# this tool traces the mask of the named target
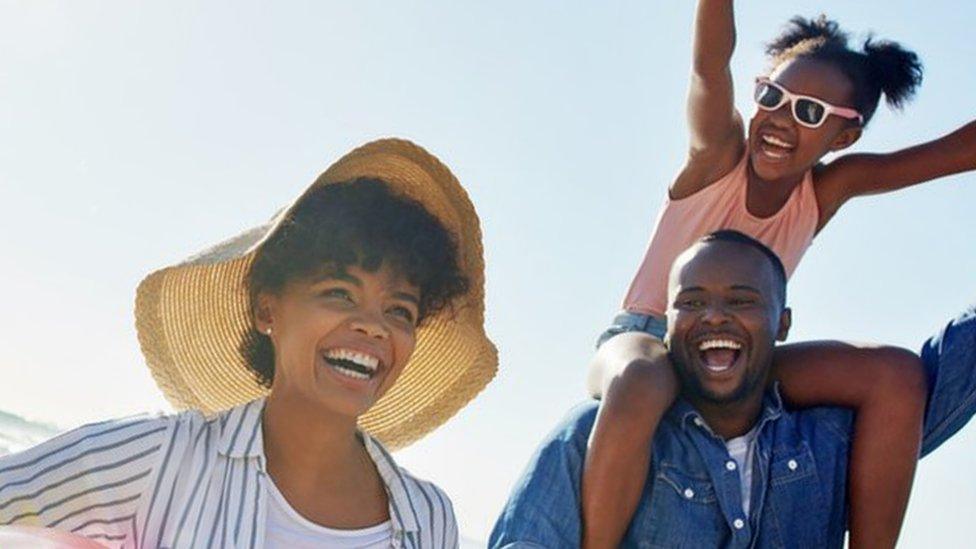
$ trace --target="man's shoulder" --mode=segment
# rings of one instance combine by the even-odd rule
[[[854,422],[854,414],[851,409],[839,407],[823,407],[791,409],[784,408],[782,415],[776,423],[777,428],[793,430],[806,440],[831,440],[847,444],[850,440]]]
[[[548,434],[545,439],[545,445],[560,444],[567,444],[574,445],[585,444],[592,430],[601,401],[593,399],[588,399],[571,407]]]

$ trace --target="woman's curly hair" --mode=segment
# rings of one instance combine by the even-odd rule
[[[246,282],[252,314],[255,310],[258,295],[262,293],[278,293],[290,282],[326,272],[341,273],[352,265],[373,273],[386,264],[420,290],[418,324],[452,304],[456,298],[468,293],[469,281],[460,269],[457,240],[439,220],[415,200],[395,193],[382,181],[374,179],[357,179],[351,181],[323,186],[304,198],[267,241],[260,246],[246,276]],[[269,388],[274,378],[274,350],[270,338],[256,330],[253,326],[240,345],[240,351],[259,383]]]
[[[849,48],[849,35],[840,29],[838,23],[822,15],[815,19],[807,19],[799,16],[792,18],[782,33],[767,44],[766,51],[776,65],[797,57],[814,59],[834,64],[851,80],[855,90],[853,101],[855,107],[864,117],[865,124],[873,117],[883,93],[889,106],[898,109],[911,99],[921,84],[923,75],[923,66],[916,53],[906,49],[896,42],[875,39],[869,36],[863,43],[860,51]]]

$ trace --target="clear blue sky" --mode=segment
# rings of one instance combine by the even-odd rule
[[[5,304],[0,319],[0,409],[67,426],[106,417],[164,408],[139,354],[131,318],[134,288],[144,274],[266,219],[339,155],[361,142],[388,134],[411,138],[443,158],[469,190],[483,220],[488,268],[488,330],[501,351],[500,375],[484,394],[443,429],[398,455],[415,473],[437,480],[452,496],[465,535],[483,538],[536,443],[568,407],[583,397],[583,371],[595,337],[611,317],[644,249],[656,209],[685,151],[684,103],[693,2],[274,2],[93,2],[0,0],[0,272]],[[790,286],[795,322],[793,339],[840,338],[888,342],[913,347],[974,298],[976,174],[966,174],[889,196],[862,199],[846,206],[810,250]],[[819,1],[739,3],[739,47],[734,63],[740,106],[747,112],[752,77],[764,66],[760,47],[790,15],[826,12],[852,31],[874,30],[918,50],[926,65],[926,80],[916,101],[901,115],[882,110],[856,150],[889,150],[936,137],[976,117],[976,41],[970,40],[976,7],[958,2]],[[976,429],[970,427],[922,463],[903,538],[904,547],[962,547],[976,509]]]

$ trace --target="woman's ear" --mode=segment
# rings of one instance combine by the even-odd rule
[[[274,295],[263,292],[258,294],[253,312],[255,327],[260,333],[270,335],[270,331],[273,329],[274,319],[274,312],[276,305],[276,299]]]
[[[862,134],[862,129],[859,127],[848,127],[840,132],[831,143],[830,147],[830,151],[834,152],[846,149],[858,141]]]

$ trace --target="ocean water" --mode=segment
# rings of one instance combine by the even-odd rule
[[[20,451],[53,437],[62,431],[57,427],[52,425],[30,421],[15,415],[0,411],[0,456]]]

